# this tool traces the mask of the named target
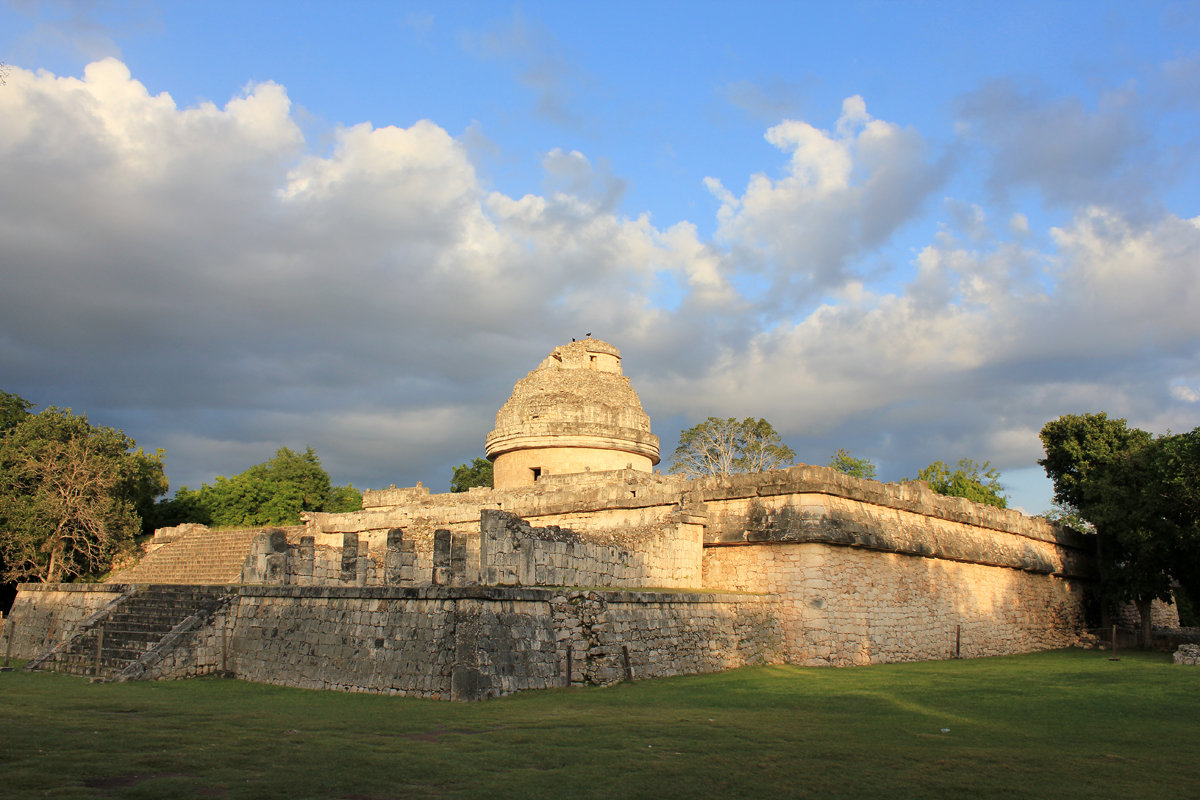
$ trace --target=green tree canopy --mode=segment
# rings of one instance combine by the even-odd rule
[[[1002,508],[1007,507],[1007,498],[1003,493],[1003,488],[999,481],[999,472],[986,461],[978,463],[971,459],[963,458],[952,468],[942,461],[936,461],[919,471],[917,479],[927,482],[931,489],[940,494],[964,498],[976,502]]]
[[[876,466],[868,458],[857,458],[853,456],[844,448],[839,448],[833,455],[828,466],[840,472],[862,479],[875,479],[877,474]]]
[[[218,476],[212,485],[205,484],[196,492],[183,486],[172,500],[160,504],[157,517],[160,524],[178,524],[182,522],[197,522],[222,527],[299,524],[303,511],[347,511],[361,508],[361,494],[351,486],[334,487],[311,446],[302,454],[284,447],[277,450],[273,458],[231,477]]]
[[[771,424],[764,419],[747,418],[743,420],[709,417],[707,420],[681,432],[679,444],[674,452],[670,471],[691,478],[712,475],[727,475],[737,473],[757,472],[789,466],[795,459],[795,451],[781,442],[780,437]]]
[[[146,455],[120,430],[89,425],[86,416],[73,414],[70,410],[50,407],[35,415],[27,415],[8,429],[0,439],[0,543],[6,580],[34,579],[51,582],[107,571],[115,556],[131,545],[142,524],[138,511],[152,507],[154,498],[167,490],[167,482],[162,470],[162,454]]]
[[[467,492],[470,488],[479,487],[493,488],[493,463],[484,457],[476,457],[472,462],[463,464],[453,467],[453,473],[450,488],[451,493]]]
[[[1146,431],[1129,427],[1125,419],[1109,419],[1105,413],[1063,416],[1046,424],[1040,433],[1047,457],[1039,461],[1055,485],[1055,502],[1070,504],[1096,531],[1104,594],[1110,602],[1131,601],[1139,608],[1144,640],[1150,636],[1150,607],[1154,599],[1169,600],[1173,592],[1172,581],[1178,581],[1189,596],[1196,596],[1200,584],[1200,428],[1186,434],[1154,437]]]
[[[0,434],[2,434],[29,416],[34,404],[25,400],[17,395],[6,392],[0,390]]]

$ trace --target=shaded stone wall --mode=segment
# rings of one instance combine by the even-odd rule
[[[4,620],[3,631],[0,635],[0,658],[7,654],[16,659],[30,659],[49,647],[67,640],[78,626],[94,614],[121,598],[128,587],[108,584],[21,584],[9,617]]]
[[[636,679],[711,672],[751,665],[782,662],[784,632],[772,597],[709,593],[591,592],[556,592],[551,601],[560,656],[565,658],[565,648],[571,647],[572,683],[610,684],[630,675]]]
[[[180,677],[225,669],[236,678],[297,687],[469,700],[530,689],[576,684],[606,685],[625,679],[705,672],[778,660],[782,635],[765,599],[721,594],[586,591],[472,587],[462,588],[241,587],[235,604],[192,640],[178,658],[161,662],[178,666],[177,675],[164,667],[154,677]]]
[[[960,631],[962,657],[990,656],[1056,648],[1074,644],[1082,627],[1082,582],[1043,573],[819,543],[772,542],[705,548],[705,583],[737,590],[771,593],[784,635],[783,660],[808,665],[850,665],[954,657],[956,640]]]
[[[1178,608],[1174,603],[1166,603],[1156,599],[1151,603],[1151,616],[1152,626],[1156,628],[1178,628],[1180,624]],[[1121,605],[1113,616],[1112,623],[1124,627],[1138,629],[1141,625],[1141,617],[1136,605],[1131,603]]]
[[[768,599],[744,595],[473,587],[335,587],[241,586],[203,626],[186,632],[142,674],[142,678],[163,679],[221,673],[246,680],[306,688],[471,700],[523,690],[574,684],[606,685],[625,679],[705,672],[779,660],[782,636]],[[65,618],[87,598],[93,607],[120,596],[130,586],[91,586],[84,590],[23,591],[19,599],[25,618]],[[62,636],[47,633],[47,638],[13,656],[26,659]],[[65,622],[56,629],[70,634]]]

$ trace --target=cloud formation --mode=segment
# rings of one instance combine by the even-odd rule
[[[927,145],[918,133],[871,117],[861,96],[846,98],[834,131],[824,131],[804,121],[787,120],[767,130],[765,139],[789,157],[785,176],[774,180],[762,172],[752,176],[744,193],[738,198],[713,177],[705,184],[720,201],[718,238],[727,244],[742,269],[760,269],[767,277],[766,293],[784,310],[845,283],[852,275],[852,261],[884,243],[894,230],[919,212],[930,193],[943,181],[944,167],[930,161]]]
[[[917,130],[871,116],[862,97],[847,97],[832,127],[792,118],[773,125],[764,134],[782,157],[749,177],[741,194],[710,178],[706,187],[718,202],[716,239],[703,240],[689,220],[663,225],[617,212],[625,183],[612,167],[577,150],[545,153],[543,193],[511,196],[484,187],[466,144],[429,119],[404,127],[345,126],[323,153],[306,144],[284,86],[254,84],[225,104],[179,108],[167,94],[152,95],[114,58],[90,64],[81,79],[13,69],[0,96],[1,387],[41,404],[75,405],[152,447],[163,447],[175,486],[240,471],[282,445],[315,447],[338,482],[446,485],[450,466],[475,456],[511,386],[555,345],[589,332],[617,344],[669,455],[679,427],[710,416],[766,416],[812,464],[843,446],[879,462],[885,479],[910,475],[933,459],[986,458],[1002,468],[1028,467],[1038,455],[1037,430],[1057,414],[1102,409],[1158,430],[1195,427],[1200,376],[1200,221],[1112,200],[1139,180],[1131,160],[1145,138],[1113,112],[1025,98],[1007,87],[986,87],[963,102],[973,142],[986,150],[997,186],[1035,184],[1068,212],[1065,223],[1043,231],[1018,211],[992,219],[976,198],[937,200],[954,167],[946,152]],[[862,266],[932,205],[944,219],[909,262],[869,271]],[[1059,157],[1031,137],[1038,120],[1070,129],[1083,146]]]

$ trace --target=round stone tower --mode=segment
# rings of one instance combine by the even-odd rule
[[[494,489],[504,489],[531,485],[544,475],[631,468],[648,472],[660,461],[658,438],[650,432],[650,421],[628,379],[622,375],[618,348],[591,337],[555,348],[539,366],[516,384],[511,396],[497,413],[495,428],[486,438],[486,456],[494,462]]]

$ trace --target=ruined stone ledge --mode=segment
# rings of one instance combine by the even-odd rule
[[[1095,579],[1095,575],[1083,570],[1073,570],[1066,565],[1060,570],[1038,553],[1027,547],[1016,550],[985,547],[977,542],[959,539],[945,542],[933,537],[916,539],[890,535],[886,532],[858,527],[813,525],[791,530],[781,534],[747,541],[717,542],[705,542],[704,548],[813,544],[848,547],[902,555],[1021,570],[1025,572],[1069,578]]]
[[[426,520],[435,525],[469,524],[478,521],[480,512],[486,509],[502,510],[524,518],[536,518],[546,516],[575,515],[623,510],[630,511],[652,508],[664,508],[664,514],[677,507],[680,497],[679,491],[644,490],[638,486],[635,497],[632,490],[594,495],[590,492],[574,494],[564,492],[562,497],[511,496],[513,492],[491,490],[474,494],[434,495],[430,501],[403,507],[381,505],[354,512],[336,513],[312,512],[306,517],[315,527],[326,533],[360,532],[405,526],[405,521]],[[462,501],[451,499],[462,496]]]
[[[92,593],[99,592],[120,593],[127,588],[128,584],[92,583],[20,583],[16,585],[19,592],[87,592]]]
[[[614,502],[620,507],[635,508],[677,504],[688,482],[683,478],[627,469],[544,475],[535,486],[506,489],[474,487],[469,492],[430,494],[427,488],[367,490],[363,491],[363,512],[388,513],[399,506],[408,509],[435,509],[449,513],[451,508],[474,509],[480,507],[503,507],[507,510],[531,508],[548,508],[557,504],[567,511],[606,510]],[[316,519],[328,516],[322,512],[310,512],[307,516]]]
[[[229,588],[238,595],[244,597],[329,598],[421,600],[485,600],[546,602],[558,597],[570,597],[594,594],[610,603],[651,603],[694,604],[718,602],[743,603],[747,597],[770,597],[746,592],[655,589],[639,590],[575,587],[501,587],[479,586],[451,587],[368,587],[334,586],[257,586],[245,585]]]
[[[856,478],[826,467],[802,465],[775,471],[696,479],[689,486],[689,490],[696,492],[704,502],[795,494],[824,494],[877,506],[911,512],[934,518],[1000,531],[1079,550],[1090,550],[1085,535],[1039,519],[1027,516],[1018,511],[979,504],[962,498],[944,496],[932,491],[924,482],[885,483]]]
[[[659,439],[647,431],[601,423],[575,423],[551,422],[531,424],[527,422],[502,429],[498,429],[487,435],[485,445],[487,456],[491,458],[519,449],[533,449],[541,447],[587,447],[635,453],[647,456],[657,463],[659,456]]]

